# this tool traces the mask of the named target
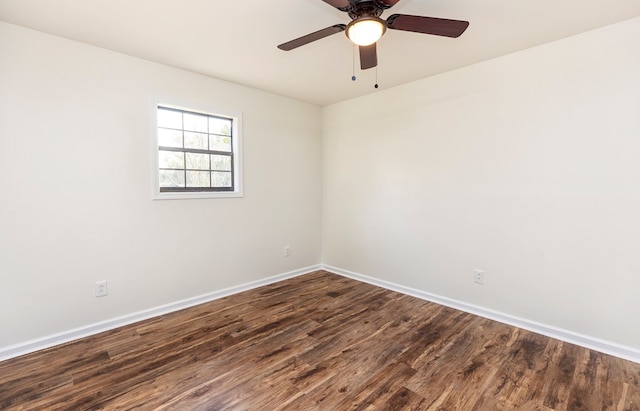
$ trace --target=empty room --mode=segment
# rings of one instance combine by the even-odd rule
[[[615,410],[640,410],[640,10],[638,0],[593,1],[351,0],[210,1],[142,0],[0,0],[0,355],[0,410]]]

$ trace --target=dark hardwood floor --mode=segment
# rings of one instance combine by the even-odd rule
[[[640,365],[397,293],[321,271],[309,274],[0,363],[0,410],[170,409],[175,410],[567,410],[640,410]]]

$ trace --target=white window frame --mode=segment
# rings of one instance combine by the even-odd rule
[[[241,113],[230,113],[207,106],[192,104],[180,104],[164,99],[154,99],[152,106],[152,145],[152,173],[153,179],[152,196],[153,200],[186,199],[234,198],[243,197],[243,181],[242,174],[243,169],[242,136],[242,117]],[[161,192],[159,180],[159,152],[158,129],[158,107],[163,107],[190,112],[213,116],[228,118],[232,120],[233,178],[233,191],[199,191],[177,192]]]

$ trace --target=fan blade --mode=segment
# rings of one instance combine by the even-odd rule
[[[288,51],[315,41],[331,35],[346,30],[346,25],[342,24],[338,24],[306,35],[285,43],[281,44],[277,46],[280,50]]]
[[[429,17],[397,14],[393,14],[387,20],[387,26],[391,29],[401,30],[434,35],[450,37],[455,38],[460,36],[469,26],[469,22],[465,21]]]
[[[348,7],[349,8],[350,4],[349,0],[322,0],[326,3],[342,11],[347,11]]]
[[[376,0],[376,4],[377,2],[382,8],[387,9],[393,6],[399,2],[399,0]]]
[[[372,68],[377,66],[377,57],[376,42],[368,46],[359,46],[360,57],[361,69],[364,70]]]

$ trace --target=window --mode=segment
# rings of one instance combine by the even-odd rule
[[[157,105],[156,122],[157,151],[156,156],[157,161],[156,198],[196,198],[241,196],[239,172],[239,148],[238,117],[233,117],[194,111],[163,105]]]

